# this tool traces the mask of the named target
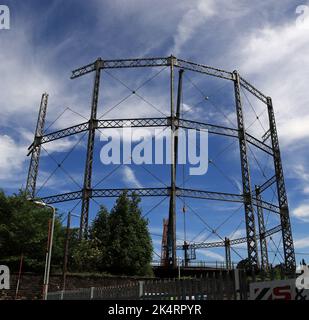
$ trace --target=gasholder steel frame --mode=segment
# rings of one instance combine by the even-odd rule
[[[169,188],[126,188],[129,195],[135,193],[140,196],[170,196],[169,221],[167,239],[167,255],[171,266],[176,267],[176,249],[181,249],[182,246],[176,246],[176,222],[175,205],[177,197],[184,197],[239,202],[243,203],[245,209],[246,237],[237,239],[211,243],[189,244],[190,248],[226,247],[227,242],[231,245],[246,242],[249,262],[252,268],[260,266],[259,260],[257,240],[260,239],[261,246],[262,268],[267,263],[267,248],[265,238],[277,232],[282,231],[285,266],[287,270],[291,272],[295,271],[296,265],[294,248],[281,157],[273,107],[271,98],[266,96],[238,74],[237,71],[231,72],[180,59],[173,56],[167,57],[130,59],[104,60],[100,58],[92,63],[72,71],[71,79],[75,79],[90,73],[94,73],[94,82],[91,107],[91,113],[89,121],[50,133],[44,134],[44,127],[48,95],[43,93],[34,140],[28,149],[31,156],[26,191],[31,198],[36,198],[36,183],[38,175],[40,152],[43,144],[80,133],[88,131],[88,138],[83,189],[72,192],[44,197],[40,199],[48,204],[80,199],[82,200],[80,226],[80,238],[87,236],[89,213],[89,200],[94,197],[118,197],[124,189],[92,189],[92,170],[95,135],[96,129],[134,127],[171,127],[172,149],[175,153],[174,128],[208,129],[210,134],[222,135],[237,138],[239,143],[243,190],[243,194],[235,194],[209,191],[178,188],[176,184],[176,166],[173,160],[171,166],[171,184]],[[100,83],[101,71],[105,69],[140,68],[146,67],[170,67],[170,116],[154,118],[116,119],[97,119],[97,112]],[[235,101],[237,120],[237,129],[179,118],[179,112],[175,112],[174,99],[174,68],[192,71],[234,82]],[[262,141],[247,133],[244,121],[241,88],[244,88],[267,106],[269,122],[269,129],[265,134],[266,138]],[[252,190],[247,150],[249,144],[253,145],[273,157],[275,172],[274,176]],[[265,230],[262,208],[279,214],[281,224],[269,230]],[[262,193],[274,184],[276,184],[279,202],[278,206],[262,200]],[[254,207],[256,207],[258,212],[259,234],[256,234]],[[264,142],[271,137],[271,146]]]

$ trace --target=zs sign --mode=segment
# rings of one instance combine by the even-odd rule
[[[298,288],[295,284],[295,279],[288,280],[283,280],[262,282],[250,283],[250,300],[309,300],[309,290],[302,288]]]
[[[10,288],[10,274],[8,266],[0,265],[0,290],[6,289],[9,290]]]

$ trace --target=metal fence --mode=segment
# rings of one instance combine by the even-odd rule
[[[225,270],[227,269],[226,262],[224,261],[198,261],[188,261],[186,265],[184,260],[180,260],[182,261],[177,261],[177,267],[181,267],[181,268],[185,267],[200,268],[219,269]],[[162,262],[159,260],[153,260],[150,264],[154,267],[158,267],[162,266]],[[232,270],[236,268],[237,263],[233,262],[231,262],[230,270],[231,269]]]
[[[235,283],[233,273],[224,273],[212,274],[212,276],[198,279],[182,279],[156,280],[136,281],[131,283],[120,285],[101,287],[94,287],[69,291],[65,291],[53,292],[48,294],[48,300],[228,300],[237,299],[238,294],[235,288]]]

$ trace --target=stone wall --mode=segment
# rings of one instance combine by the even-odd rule
[[[137,278],[117,277],[110,277],[99,275],[94,275],[76,274],[72,275],[68,274],[66,282],[66,290],[72,290],[80,288],[101,287],[111,285],[118,285],[127,283],[138,280]],[[40,275],[27,273],[22,275],[20,281],[18,293],[18,299],[29,299],[33,300],[42,298],[43,279],[43,275]],[[15,295],[17,283],[18,275],[16,274],[11,274],[10,279],[10,290],[0,290],[0,299],[15,299]],[[49,292],[60,291],[62,288],[62,275],[51,275],[50,277]]]

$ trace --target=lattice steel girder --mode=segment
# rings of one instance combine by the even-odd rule
[[[36,184],[39,166],[39,162],[41,149],[41,140],[44,129],[48,100],[48,94],[44,93],[42,96],[39,111],[36,129],[34,138],[34,142],[32,143],[31,150],[28,155],[32,152],[30,161],[28,174],[26,188],[26,192],[29,197],[34,198],[36,190]]]
[[[65,129],[60,130],[47,134],[43,135],[41,140],[41,144],[47,143],[52,141],[66,137],[89,130],[89,122],[85,122]]]
[[[225,241],[219,241],[215,242],[208,242],[194,243],[188,244],[188,249],[203,249],[220,247],[224,247],[225,245]],[[265,236],[266,238],[276,233],[281,231],[281,224],[270,229],[265,232]],[[248,242],[246,237],[240,237],[242,238],[234,239],[230,240],[230,245],[236,245]],[[183,245],[178,245],[176,250],[183,250]],[[257,235],[258,240],[260,236],[261,235]]]
[[[165,118],[146,118],[124,119],[114,119],[98,120],[93,123],[96,129],[114,128],[137,127],[163,127],[170,126],[171,122],[170,116]],[[228,136],[238,138],[238,129],[215,125],[183,119],[174,119],[176,126],[185,129],[191,129],[208,130],[209,134],[214,134]],[[89,122],[86,122],[67,128],[43,135],[41,139],[36,144],[42,144],[50,142],[89,130]],[[265,144],[261,141],[246,133],[247,141],[262,150],[271,155],[273,155],[272,148]],[[33,143],[29,148],[30,150],[33,146]]]
[[[159,57],[157,58],[144,58],[109,60],[101,60],[100,68],[104,69],[125,68],[151,67],[168,66],[171,64],[171,57]],[[201,64],[191,62],[173,57],[173,62],[174,66],[184,69],[201,73],[220,78],[234,81],[235,77],[233,73],[220,69]],[[267,104],[267,98],[262,92],[257,89],[247,81],[240,76],[240,85],[260,100],[266,104]],[[94,71],[96,70],[96,62],[94,62],[79,68],[72,71],[71,79],[74,79]]]
[[[179,197],[185,197],[201,199],[205,199],[222,201],[235,202],[243,202],[244,200],[243,196],[238,194],[225,193],[201,190],[187,189],[177,188],[176,191],[176,195]]]
[[[281,226],[279,225],[270,229],[265,232],[265,237],[268,237],[280,231],[281,231]],[[247,241],[247,238],[245,237],[241,238],[239,238],[237,239],[231,240],[231,245],[235,245],[243,243]],[[259,239],[260,235],[257,235],[257,239]]]
[[[278,198],[279,202],[281,225],[282,229],[283,249],[284,247],[285,264],[286,268],[292,272],[294,272],[296,268],[296,264],[294,247],[291,227],[289,213],[288,203],[285,185],[282,165],[280,152],[279,143],[277,132],[274,112],[271,98],[268,98],[267,101],[268,112],[270,128],[271,135],[272,147],[274,151],[274,164],[276,177]]]
[[[201,199],[216,200],[220,201],[237,202],[243,203],[244,201],[244,196],[239,194],[235,194],[218,192],[199,190],[187,189],[177,188],[176,191],[176,195],[180,197],[185,197]],[[279,214],[279,207],[271,203],[265,201],[261,201],[260,206],[265,209],[276,213]],[[257,199],[253,197],[252,200],[255,205],[256,205],[257,201]]]
[[[259,187],[259,192],[261,193],[268,189],[271,186],[276,182],[276,175],[273,176],[266,181],[261,185]]]
[[[267,153],[272,156],[273,156],[273,149],[269,146],[256,138],[247,133],[245,133],[246,141],[255,146],[261,150]]]
[[[215,68],[208,66],[187,61],[181,59],[177,59],[176,62],[175,66],[179,67],[180,68],[197,72],[205,74],[212,76],[229,80],[233,80],[234,78],[233,73],[220,69]]]
[[[233,137],[238,137],[238,131],[237,129],[220,126],[210,124],[206,123],[198,122],[190,120],[183,119],[179,119],[179,120],[176,125],[181,128],[190,129],[204,130],[208,130],[209,133]]]
[[[99,119],[97,128],[101,129],[108,128],[114,128],[135,127],[160,127],[169,126],[171,121],[169,116],[165,118],[146,118],[126,119],[104,120],[100,120]]]
[[[261,268],[264,270],[268,269],[269,264],[268,260],[268,256],[267,243],[265,236],[266,228],[265,230],[264,215],[263,210],[261,206],[261,201],[262,201],[260,188],[256,185],[255,191],[257,202],[257,212],[259,231],[260,248],[261,258]]]
[[[257,266],[259,265],[258,256],[256,236],[255,222],[253,205],[251,184],[249,164],[248,160],[247,151],[247,143],[246,138],[242,104],[240,88],[240,79],[238,74],[235,70],[234,74],[235,76],[234,87],[235,93],[236,111],[239,134],[239,140],[240,158],[242,178],[244,201],[245,215],[246,227],[247,239],[248,257],[251,267]]]
[[[163,187],[165,188],[131,188],[109,189],[95,189],[89,190],[89,197],[119,197],[122,192],[126,191],[130,197],[134,193],[137,195],[142,197],[147,196],[160,196],[162,197],[170,195],[170,188]],[[238,202],[243,203],[244,199],[242,195],[198,190],[176,188],[176,196],[183,197],[212,200],[234,202]],[[56,195],[51,196],[42,198],[46,203],[58,203],[66,201],[80,199],[79,195],[81,196],[81,191],[74,192]],[[261,206],[265,209],[273,212],[279,214],[279,207],[273,204],[269,203],[265,201],[261,201]],[[253,201],[256,202],[256,199],[253,198]]]
[[[44,203],[49,204],[59,203],[69,201],[82,199],[82,191],[80,190],[81,191],[77,191],[60,194],[51,196],[43,197],[40,198]]]
[[[160,58],[151,58],[129,59],[107,60],[102,60],[101,67],[105,69],[124,68],[150,67],[167,66],[169,65],[169,61],[170,57],[162,57]],[[95,70],[95,63],[92,63],[72,71],[71,79],[74,79],[78,77],[82,76]]]
[[[102,69],[125,68],[150,67],[169,66],[171,62],[171,57],[161,57],[157,58],[150,58],[130,59],[108,60],[102,60],[101,67]],[[173,57],[174,62],[174,66],[184,69],[206,74],[217,77],[229,80],[233,80],[233,74],[230,72],[200,64],[194,63]],[[94,71],[95,69],[95,65],[96,64],[92,63],[72,71],[71,80],[81,76]]]
[[[262,92],[257,89],[247,81],[244,78],[240,77],[238,78],[240,79],[239,81],[241,86],[243,87],[264,103],[267,104],[267,98]]]
[[[120,189],[93,189],[92,192],[92,197],[119,197],[123,192],[127,192],[127,196],[131,196],[134,194],[141,197],[148,196],[162,196],[160,197],[169,196],[170,194],[170,188],[142,188],[144,189],[138,188],[132,188],[128,189],[126,188],[122,188]]]
[[[170,116],[165,118],[146,118],[124,119],[115,119],[97,120],[95,123],[95,128],[98,129],[112,128],[139,127],[165,127],[170,126],[171,122]],[[179,127],[187,129],[195,129],[208,130],[209,133],[222,135],[234,137],[238,137],[238,133],[237,129],[220,126],[204,123],[189,120],[181,119],[175,119],[175,124]],[[85,122],[80,124],[44,135],[43,135],[41,140],[37,143],[42,144],[46,143],[69,136],[82,132],[89,130],[89,122]]]
[[[92,96],[91,111],[88,128],[88,136],[87,151],[85,167],[83,188],[82,195],[82,199],[81,214],[80,223],[79,238],[87,237],[88,227],[89,206],[90,202],[90,196],[89,192],[92,187],[92,171],[94,150],[94,146],[96,127],[97,119],[96,121],[97,114],[97,110],[99,95],[102,59],[98,59],[95,63],[95,73],[93,91]]]

